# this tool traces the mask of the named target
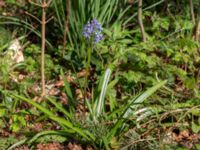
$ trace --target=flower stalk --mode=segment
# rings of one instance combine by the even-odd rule
[[[89,22],[84,26],[83,31],[82,33],[85,38],[87,41],[89,46],[87,50],[87,55],[86,72],[87,72],[84,85],[84,99],[86,99],[87,91],[88,75],[89,77],[91,58],[92,52],[96,44],[100,42],[103,38],[102,31],[103,29],[100,23],[95,19],[93,19],[93,20]]]

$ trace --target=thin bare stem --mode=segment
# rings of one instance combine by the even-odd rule
[[[49,7],[52,1],[53,0],[49,0],[47,3],[47,7]]]
[[[199,19],[196,30],[196,34],[195,37],[196,41],[200,42],[199,41],[200,37],[200,19]]]
[[[166,11],[168,7],[168,0],[164,0],[163,9],[163,11]]]
[[[190,9],[192,21],[195,26],[195,16],[194,11],[193,0],[188,1],[190,2]]]
[[[25,14],[29,15],[30,16],[36,20],[40,23],[41,23],[41,20],[40,20],[35,16],[31,14],[26,11],[25,10]]]
[[[70,13],[71,5],[70,7],[71,3],[71,0],[68,0],[67,3],[67,13],[65,21],[64,33],[63,38],[63,49],[62,54],[64,57],[64,54],[67,42],[66,39],[67,33],[69,29],[69,25]]]
[[[46,0],[42,0],[41,3],[42,4],[38,4],[31,1],[33,0],[29,0],[30,3],[34,5],[38,6],[42,8],[42,16],[41,20],[40,20],[33,15],[28,13],[28,12],[25,13],[29,15],[41,23],[42,36],[41,45],[41,78],[42,90],[41,97],[44,97],[46,95],[45,86],[45,49],[46,33],[46,23],[50,21],[52,19],[54,19],[52,17],[46,21],[46,8],[50,6],[50,4],[52,1],[53,0],[49,0],[47,3]]]
[[[146,42],[146,37],[143,23],[142,18],[142,0],[139,0],[138,3],[138,21],[140,28],[142,36],[143,42]]]
[[[31,0],[28,0],[28,2],[36,6],[41,7],[41,5],[36,3]]]
[[[153,138],[151,139],[143,139],[133,140],[129,143],[125,145],[127,146],[122,147],[121,150],[126,150],[129,146],[134,145],[138,143],[143,142],[144,144],[144,141],[148,141],[146,142],[155,140],[157,139]]]
[[[54,16],[50,17],[46,22],[46,24],[52,20],[53,18],[54,20]]]
[[[20,51],[23,51],[25,48],[26,47],[30,44],[30,41],[28,41],[21,47]]]
[[[44,97],[46,95],[45,86],[45,44],[46,34],[45,36],[46,30],[46,7],[45,3],[46,5],[46,0],[43,0],[42,5],[43,6],[42,9],[42,23],[41,21],[42,29],[42,33],[41,48],[41,78],[42,88],[42,92],[41,96]]]

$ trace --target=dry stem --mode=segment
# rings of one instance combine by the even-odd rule
[[[67,5],[67,13],[65,23],[64,29],[63,42],[63,53],[62,51],[64,57],[64,53],[66,46],[66,42],[67,44],[66,39],[67,33],[69,29],[69,22],[70,16],[70,12],[71,6],[70,8],[71,2],[71,0],[68,0]]]
[[[138,21],[142,35],[143,42],[146,42],[146,37],[143,23],[142,18],[142,0],[139,0],[138,3]]]
[[[190,0],[190,10],[193,24],[195,25],[195,16],[194,11],[193,0]]]
[[[43,3],[39,4],[32,2],[32,0],[29,0],[30,3],[34,5],[38,6],[42,8],[42,17],[41,21],[34,16],[30,14],[27,11],[26,14],[27,14],[34,18],[41,23],[42,36],[41,45],[41,78],[42,90],[41,97],[44,97],[46,95],[45,86],[45,49],[46,33],[46,23],[50,21],[53,18],[50,18],[50,19],[46,21],[46,8],[48,8],[52,0],[49,0],[47,3],[46,0],[42,0],[42,2]]]
[[[41,95],[42,97],[46,95],[45,86],[45,63],[44,65],[45,61],[45,44],[46,34],[45,36],[46,28],[46,12],[45,8],[46,10],[45,3],[46,5],[46,0],[43,0],[42,7],[42,19],[41,23],[42,27],[42,34],[41,49],[41,77],[42,89],[42,93]]]

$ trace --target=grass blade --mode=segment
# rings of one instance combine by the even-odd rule
[[[24,139],[19,141],[8,148],[7,150],[12,150],[17,147],[21,145],[22,145],[27,142],[27,138]]]
[[[129,115],[133,113],[133,109],[136,109],[139,105],[139,104],[144,102],[144,100],[145,100],[160,88],[165,85],[167,81],[165,80],[166,81],[162,81],[157,84],[154,86],[150,88],[143,93],[137,97],[132,99],[127,108],[127,110],[125,110],[123,117],[123,118],[127,118]]]
[[[99,117],[102,112],[104,103],[105,101],[105,97],[108,83],[111,73],[111,69],[108,68],[105,73],[103,82],[100,95],[98,102],[97,100],[96,110],[95,108],[96,112],[96,117]]]
[[[40,105],[32,100],[26,98],[22,96],[16,94],[10,93],[10,95],[14,97],[24,101],[34,106],[41,111],[49,116],[49,118],[55,121],[61,125],[61,126],[63,125],[70,129],[71,129],[79,134],[85,138],[89,140],[90,139],[94,140],[94,136],[91,134],[87,132],[88,133],[83,132],[85,131],[81,129],[73,126],[73,124],[65,119],[64,119],[60,117],[55,116],[53,113],[46,108]]]
[[[108,133],[107,137],[111,139],[116,133],[119,128],[123,129],[125,120],[129,118],[132,113],[133,115],[134,111],[133,109],[136,109],[139,105],[141,103],[145,101],[143,100],[145,100],[160,88],[165,85],[167,81],[165,80],[160,82],[154,86],[150,88],[143,93],[137,97],[132,99],[129,103],[125,108],[125,109],[122,113],[121,118],[118,118],[118,119],[111,130],[110,129],[110,133]],[[145,115],[147,115],[146,113]]]
[[[60,130],[62,131],[53,131],[49,130],[51,131],[45,131],[38,133],[30,139],[30,140],[26,143],[31,144],[35,141],[42,136],[51,135],[56,135],[65,136],[63,137],[69,136],[69,134],[75,133],[72,131],[66,131],[68,132],[64,131]]]
[[[72,115],[68,112],[58,103],[53,99],[48,97],[47,96],[47,100],[48,100],[61,112],[69,119],[73,118],[72,117]]]

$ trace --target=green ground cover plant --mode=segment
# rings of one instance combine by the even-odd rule
[[[127,149],[167,149],[199,149],[200,137],[200,98],[199,87],[200,75],[199,66],[200,62],[199,45],[200,30],[199,15],[199,9],[200,4],[198,0],[178,1],[155,0],[151,1],[139,0],[48,0],[33,0],[27,1],[8,0],[0,2],[0,122],[0,149],[13,149],[26,147],[28,149],[38,149],[39,145],[44,143],[49,144],[56,142],[65,149],[70,149],[70,143],[83,149],[104,149],[108,150]],[[46,79],[41,82],[42,77]]]

